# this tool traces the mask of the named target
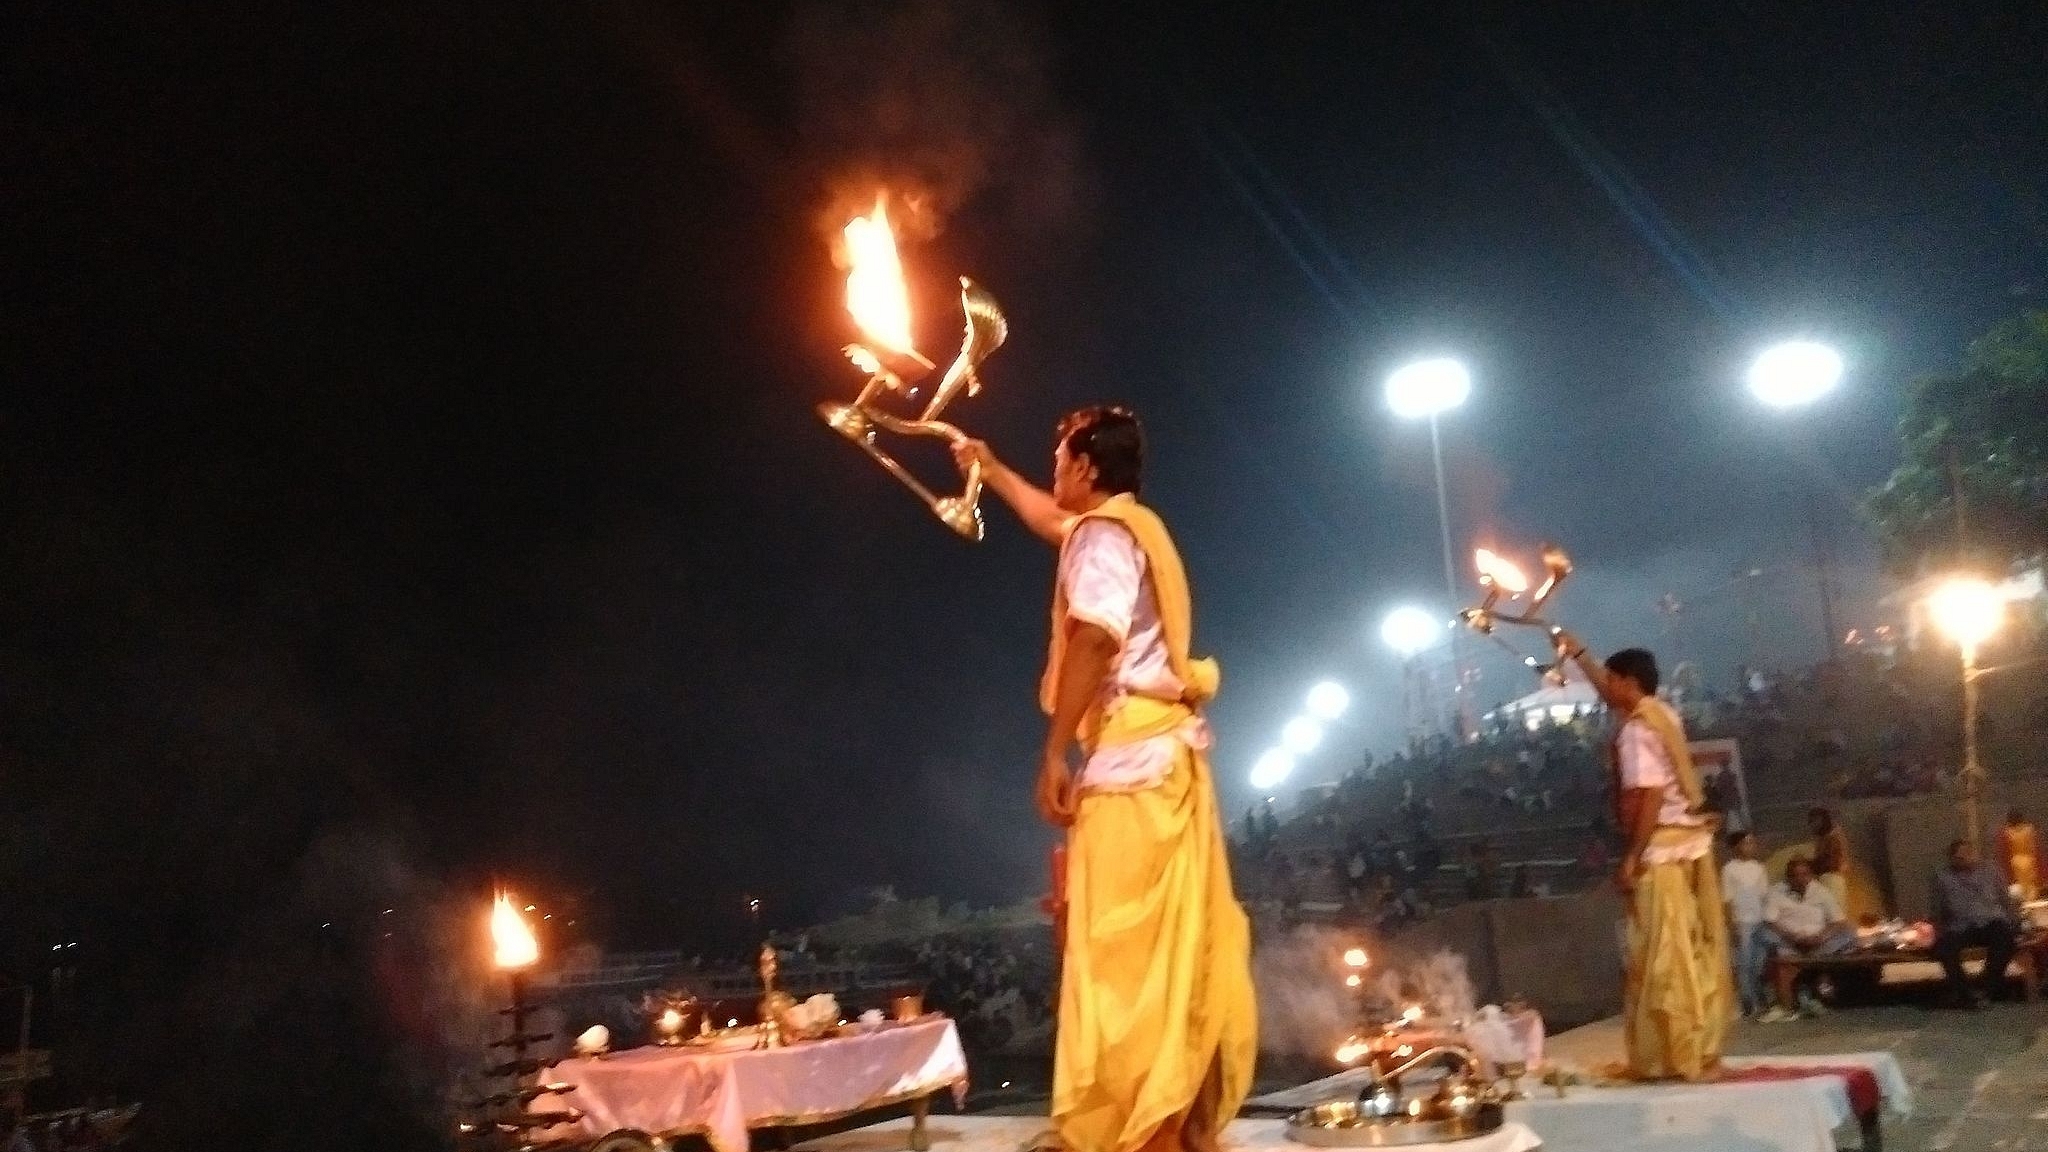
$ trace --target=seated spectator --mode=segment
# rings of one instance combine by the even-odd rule
[[[1785,881],[1774,888],[1766,901],[1765,920],[1776,953],[1812,957],[1837,955],[1853,950],[1857,941],[1855,931],[1833,891],[1816,881],[1812,861],[1797,856],[1787,864]],[[1811,977],[1799,982],[1795,1005],[1779,1005],[1759,1018],[1762,1022],[1775,1023],[1795,1018],[1800,1014],[1816,1016],[1827,1012],[1814,991]]]
[[[1597,879],[1605,876],[1611,867],[1611,856],[1604,840],[1597,832],[1589,835],[1578,857],[1577,866],[1582,878],[1587,879]]]
[[[1987,955],[1980,982],[1984,996],[1997,989],[2016,950],[2021,915],[1998,871],[1982,865],[1976,847],[1959,838],[1949,846],[1948,866],[1935,874],[1931,903],[1932,919],[1936,932],[1934,951],[1946,974],[1948,995],[1953,1006],[1972,1009],[1979,1007],[1983,999],[1968,988],[1960,961],[1965,948],[1984,947]]]
[[[1396,866],[1394,849],[1388,834],[1383,828],[1375,832],[1370,855],[1370,865],[1375,874],[1386,875],[1391,874]]]
[[[1511,872],[1508,896],[1512,898],[1521,898],[1539,894],[1531,884],[1529,866],[1525,863],[1515,864]]]

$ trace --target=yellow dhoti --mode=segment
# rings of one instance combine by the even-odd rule
[[[1135,791],[1084,793],[1069,833],[1066,940],[1059,1004],[1051,1118],[1066,1147],[1074,1152],[1121,1152],[1176,1142],[1183,1127],[1214,1134],[1234,1115],[1249,1091],[1256,1054],[1256,1010],[1250,971],[1249,922],[1234,897],[1206,754],[1184,743],[1162,785]],[[1115,743],[1171,731],[1192,715],[1184,705],[1127,698],[1095,739]]]
[[[1638,874],[1630,910],[1624,1011],[1625,1037],[1629,1073],[1641,1079],[1699,1079],[1717,1065],[1735,1003],[1727,931],[1713,853],[1709,850],[1694,860],[1646,864]],[[1712,832],[1701,828],[1659,828],[1651,839],[1650,858],[1689,839],[1710,838]]]

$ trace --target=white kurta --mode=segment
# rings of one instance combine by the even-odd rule
[[[1145,554],[1130,531],[1114,521],[1090,517],[1074,529],[1064,549],[1058,578],[1066,599],[1068,619],[1099,626],[1120,643],[1100,703],[1107,710],[1123,695],[1178,701],[1186,688],[1173,672]],[[1171,733],[1130,744],[1097,748],[1083,767],[1079,783],[1083,790],[1128,791],[1156,786],[1164,781],[1180,744],[1207,749],[1210,738],[1206,724],[1197,716]]]
[[[1705,826],[1704,818],[1693,813],[1677,779],[1677,775],[1662,742],[1647,723],[1632,719],[1622,729],[1619,741],[1620,775],[1624,788],[1654,788],[1660,791],[1659,825],[1668,827]],[[1706,854],[1712,847],[1711,836],[1690,837],[1683,843],[1646,848],[1643,863],[1650,864],[1690,861]]]

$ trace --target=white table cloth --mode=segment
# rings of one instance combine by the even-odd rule
[[[887,1027],[872,1034],[808,1042],[775,1049],[715,1054],[702,1048],[647,1046],[601,1057],[565,1059],[543,1075],[543,1080],[571,1084],[575,1091],[537,1098],[533,1110],[581,1112],[581,1118],[543,1130],[541,1137],[591,1140],[624,1128],[661,1136],[703,1132],[717,1152],[748,1152],[750,1128],[819,1122],[949,1089],[964,1096],[969,1071],[954,1021],[941,1018]]]
[[[1547,1086],[1533,1085],[1530,1099],[1508,1105],[1507,1117],[1528,1124],[1549,1148],[1574,1152],[1636,1152],[1653,1147],[1658,1152],[1835,1152],[1834,1129],[1853,1118],[1843,1080],[1824,1076],[1793,1080],[1713,1085],[1663,1084],[1571,1088],[1562,1100]]]
[[[1731,1068],[1766,1067],[1861,1067],[1869,1070],[1876,1080],[1885,1110],[1901,1117],[1910,1117],[1914,1109],[1914,1100],[1911,1088],[1896,1057],[1884,1051],[1830,1054],[1783,1054],[1724,1057],[1723,1063]]]

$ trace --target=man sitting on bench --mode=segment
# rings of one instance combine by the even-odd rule
[[[1833,892],[1825,885],[1816,883],[1812,861],[1797,856],[1787,864],[1784,882],[1774,887],[1765,904],[1766,932],[1772,937],[1776,954],[1815,957],[1838,955],[1854,950],[1858,937]],[[1775,1023],[1797,1019],[1799,1015],[1818,1016],[1827,1012],[1812,989],[1818,974],[1802,975],[1796,994],[1797,1005],[1779,1005],[1759,1017],[1760,1022]]]
[[[1947,867],[1935,873],[1931,905],[1936,934],[1933,951],[1945,970],[1949,1002],[1958,1008],[1980,1008],[1983,998],[1998,988],[2016,951],[2020,913],[1997,870],[1981,865],[1976,847],[1959,838],[1950,844]],[[1987,954],[1981,977],[1982,994],[1968,989],[1961,962],[1965,948],[1983,947]]]

